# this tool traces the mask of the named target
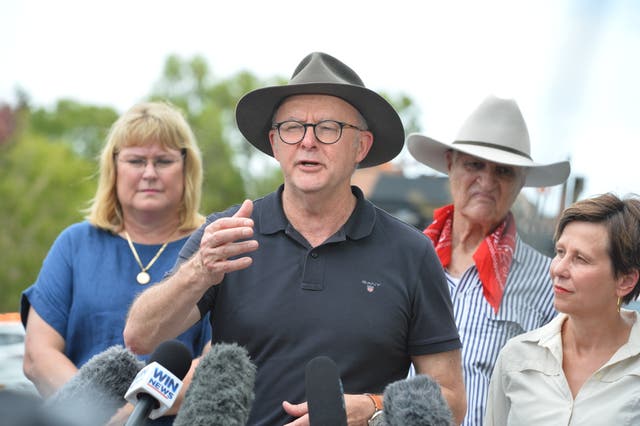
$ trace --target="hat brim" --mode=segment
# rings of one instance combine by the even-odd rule
[[[373,144],[368,154],[357,167],[361,168],[370,167],[390,161],[400,153],[404,144],[404,128],[400,118],[394,108],[381,96],[375,92],[364,87],[346,84],[326,83],[307,83],[261,88],[248,93],[240,99],[236,108],[236,120],[239,130],[249,142],[261,151],[273,157],[273,154],[268,136],[275,110],[286,97],[304,94],[318,94],[335,96],[344,100],[356,108],[367,122],[368,127],[374,136]]]
[[[513,166],[523,167],[527,169],[527,174],[524,186],[529,187],[544,187],[557,185],[566,181],[570,173],[570,165],[568,161],[564,161],[548,164],[539,164],[522,156],[487,146],[446,144],[420,134],[413,133],[408,136],[407,141],[408,150],[416,160],[444,174],[448,174],[446,155],[447,150],[453,150],[461,152],[493,162]]]

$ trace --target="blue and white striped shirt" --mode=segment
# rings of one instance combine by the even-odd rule
[[[537,251],[525,243],[517,235],[515,251],[499,309],[497,314],[485,299],[477,268],[473,265],[458,279],[446,274],[453,304],[455,319],[463,346],[462,351],[463,372],[467,396],[467,414],[462,425],[469,426],[482,425],[490,379],[499,351],[509,339],[524,332],[538,328],[552,320],[557,313],[553,306],[553,291],[549,273],[551,259]]]

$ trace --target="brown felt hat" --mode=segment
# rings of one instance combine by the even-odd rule
[[[241,98],[236,108],[236,119],[239,130],[250,143],[266,154],[273,156],[268,136],[274,112],[284,99],[290,96],[304,94],[318,94],[335,96],[344,100],[357,109],[367,122],[368,128],[373,134],[374,138],[373,144],[368,154],[359,165],[359,168],[371,167],[390,161],[398,155],[404,145],[404,129],[399,116],[393,107],[380,95],[366,87],[358,75],[349,67],[334,57],[322,52],[314,52],[305,57],[296,68],[288,84],[286,85],[261,88],[248,93]]]

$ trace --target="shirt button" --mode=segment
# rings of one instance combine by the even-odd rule
[[[316,258],[318,257],[318,253],[316,252],[311,252],[311,257],[315,259]]]

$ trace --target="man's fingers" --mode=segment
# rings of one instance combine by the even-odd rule
[[[253,236],[253,228],[250,226],[238,226],[240,227],[224,228],[218,228],[217,230],[211,229],[206,231],[201,241],[201,247],[212,247],[212,248],[238,241],[247,240]],[[218,222],[217,220],[214,224]]]
[[[252,262],[251,257],[239,257],[257,250],[259,245],[255,239],[251,239],[254,233],[253,227],[254,223],[250,217],[253,209],[253,203],[249,200],[245,200],[238,211],[231,217],[220,218],[207,226],[200,242],[199,259],[199,265],[213,274],[217,274],[221,277],[226,273],[248,268]]]
[[[253,207],[253,202],[250,200],[245,200],[242,204],[240,208],[233,216],[234,217],[239,217],[250,218],[252,213]]]
[[[248,240],[239,242],[229,243],[219,246],[212,246],[214,247],[205,246],[201,247],[201,255],[205,263],[209,264],[224,260],[252,252],[258,249],[259,245],[256,240]]]
[[[250,200],[245,200],[238,211],[233,215],[229,217],[222,217],[207,225],[206,231],[212,232],[216,232],[223,229],[228,229],[244,227],[248,227],[252,228],[254,224],[253,220],[250,218],[253,210],[253,202]]]
[[[306,402],[299,404],[292,404],[284,400],[282,404],[284,410],[291,416],[297,418],[292,422],[287,424],[286,426],[309,426],[308,407]]]

